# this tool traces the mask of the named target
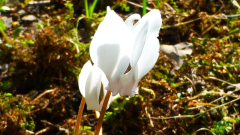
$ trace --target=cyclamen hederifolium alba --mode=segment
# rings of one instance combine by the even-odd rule
[[[122,97],[124,95],[133,96],[139,92],[137,86],[141,78],[145,75],[152,69],[156,62],[158,58],[159,54],[159,46],[160,48],[159,40],[157,39],[162,22],[161,15],[159,10],[152,10],[141,18],[139,14],[134,14],[127,18],[125,21],[112,10],[107,6],[107,13],[104,19],[100,24],[94,36],[90,45],[90,55],[92,62],[95,64],[92,66],[90,60],[85,64],[79,76],[79,83],[80,91],[85,98],[86,98],[87,108],[91,110],[101,110],[103,99],[99,104],[99,97],[101,86],[103,86],[104,96],[107,90],[111,91],[113,96],[119,93]],[[129,66],[131,67],[130,71],[126,72]],[[137,21],[135,25],[133,21]],[[110,105],[111,98],[109,103]]]

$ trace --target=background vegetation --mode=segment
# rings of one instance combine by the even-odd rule
[[[46,4],[37,3],[33,4],[29,0],[8,6],[13,9],[8,10],[1,8],[0,31],[1,35],[0,46],[0,135],[23,135],[32,134],[59,135],[72,134],[81,98],[78,88],[77,79],[83,65],[89,58],[89,53],[88,49],[93,35],[106,13],[106,6],[111,6],[124,20],[133,13],[144,14],[155,7],[161,11],[163,22],[159,35],[160,44],[173,45],[184,42],[193,44],[193,54],[185,56],[182,67],[176,71],[174,61],[161,53],[155,67],[142,80],[139,85],[140,94],[134,97],[121,97],[113,101],[105,116],[103,126],[103,134],[125,135],[158,134],[194,134],[240,134],[239,114],[240,94],[240,48],[239,44],[240,36],[239,30],[240,22],[240,3],[234,0],[229,1],[217,0],[151,0],[133,0],[129,1],[119,0],[112,1],[108,0],[52,0]],[[95,112],[84,110],[81,130],[81,134],[93,134],[97,120]],[[23,19],[28,15],[33,15],[36,19]],[[3,18],[11,18],[10,24]],[[4,1],[0,0],[0,7],[4,5]],[[21,14],[20,10],[24,10],[26,14]],[[12,3],[6,0],[7,5]]]

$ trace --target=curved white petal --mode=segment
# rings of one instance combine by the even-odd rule
[[[108,7],[107,10],[107,14],[104,19],[99,26],[94,36],[90,46],[90,55],[94,65],[98,66],[105,74],[110,82],[109,83],[108,90],[112,91],[114,95],[118,93],[118,91],[119,79],[120,75],[124,74],[129,64],[129,56],[127,51],[126,50],[127,48],[130,44],[130,42],[128,41],[130,33],[128,31],[127,27],[122,19],[112,10]]]
[[[120,62],[116,68],[116,69],[113,75],[110,79],[109,81],[109,85],[105,88],[110,91],[111,91],[113,96],[117,95],[119,93],[121,85],[120,87],[120,76],[123,75],[127,68],[127,66],[129,63],[129,59],[128,57],[124,57],[121,62]],[[123,63],[125,64],[120,64]]]
[[[125,25],[126,25],[128,29],[127,33],[129,33],[128,39],[126,39],[128,42],[129,43],[126,49],[124,50],[127,52],[128,56],[130,59],[130,64],[132,67],[132,60],[133,62],[132,57],[134,45],[135,40],[133,39],[135,39],[134,34],[135,36],[134,29],[134,21],[137,21],[135,20],[139,21],[141,18],[142,17],[138,14],[132,14],[132,15],[128,17],[125,21]]]
[[[160,46],[159,41],[157,38],[159,34],[160,26],[161,28],[162,22],[161,15],[159,10],[153,10],[148,13],[141,19],[145,20],[146,19],[149,23],[149,25],[146,39],[144,47],[140,57],[137,64],[138,68],[138,73],[137,80],[139,80],[146,74],[150,71],[155,64],[158,58],[159,54],[159,48]]]
[[[134,39],[133,46],[131,60],[131,65],[133,68],[136,64],[138,60],[141,55],[143,47],[144,47],[148,31],[149,24],[147,20],[142,20],[142,19],[138,21],[134,26],[134,34],[133,41]]]
[[[137,81],[138,80],[139,80],[152,69],[156,62],[159,56],[159,49],[160,45],[159,44],[159,40],[156,38],[148,38],[146,42],[146,45],[145,45],[141,55],[137,64],[138,68],[138,73],[136,77],[135,75]]]
[[[139,67],[135,66],[135,68],[129,71],[127,74],[121,75],[120,80],[120,92],[119,92],[121,96],[127,95],[130,96],[135,96],[133,95],[138,94],[134,92],[138,91],[137,85],[138,85],[139,80],[136,80],[135,76],[134,78],[134,74],[138,74],[138,70],[137,68]]]
[[[87,107],[88,110],[94,110],[101,111],[101,110],[103,103],[104,99],[102,100],[100,104],[99,103],[99,99],[101,87],[101,84],[106,85],[102,87],[104,88],[107,85],[108,82],[106,77],[100,68],[94,65],[87,79],[86,85],[85,96]],[[105,89],[103,90],[104,94],[105,95],[106,95],[106,91]],[[111,100],[110,100],[108,104],[110,104]]]
[[[161,15],[159,10],[155,9],[153,10],[152,10],[149,12],[144,16],[143,16],[141,20],[147,20],[149,23],[148,32],[148,36],[153,37],[158,37],[160,28],[161,28],[162,22],[162,20]]]
[[[159,54],[159,46],[160,48],[159,42],[157,38],[162,22],[161,16],[159,11],[157,10],[152,10],[136,23],[134,26],[133,32],[135,37],[134,41],[133,50],[131,61],[132,63],[132,68],[128,73],[121,76],[120,79],[120,95],[127,95],[132,96],[139,92],[137,86],[141,78],[150,71],[156,62],[158,58]]]
[[[126,26],[121,17],[120,17],[112,10],[108,7],[107,12],[107,13],[104,19],[100,24],[92,40],[90,47],[90,55],[92,60],[94,64],[100,62],[98,58],[99,57],[99,53],[97,53],[99,48],[100,47],[104,45],[109,45],[116,46],[114,45],[120,46],[121,42],[124,40],[124,36],[127,29]],[[118,53],[114,55],[116,55],[116,57],[120,54]],[[111,53],[110,51],[107,53]]]
[[[92,65],[90,61],[87,61],[84,65],[79,75],[79,77],[78,81],[80,93],[81,93],[84,98],[85,96],[85,88],[87,80],[88,77],[91,71],[92,67]]]
[[[132,28],[133,30],[133,24],[135,20],[140,20],[141,18],[142,17],[138,14],[132,14],[132,15],[128,17],[125,21],[126,26],[131,29]]]

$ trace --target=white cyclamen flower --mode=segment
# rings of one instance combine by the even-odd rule
[[[142,18],[137,14],[132,15],[124,22],[114,11],[107,7],[107,13],[104,19],[100,24],[94,36],[90,46],[90,56],[94,65],[93,67],[89,61],[84,66],[80,74],[79,81],[80,90],[84,97],[85,96],[87,105],[91,104],[91,106],[95,105],[89,101],[99,102],[99,97],[100,85],[102,82],[105,90],[106,87],[107,90],[112,91],[112,95],[116,95],[116,94],[133,96],[139,92],[137,86],[141,78],[150,71],[156,62],[159,54],[159,42],[157,38],[159,30],[161,26],[162,22],[161,16],[159,10],[153,10],[148,13]],[[125,73],[130,64],[131,69],[129,72]],[[139,21],[135,24],[133,23],[135,20]],[[104,83],[107,77],[108,83]],[[94,107],[88,107],[88,109],[94,109]],[[101,110],[100,108],[96,107],[96,110]],[[92,94],[92,96],[86,94]],[[106,93],[106,90],[103,91]]]
[[[107,14],[102,22],[99,26],[95,34],[90,46],[90,55],[93,62],[97,66],[105,73],[109,81],[108,90],[112,91],[113,95],[120,93],[122,95],[130,95],[132,96],[138,92],[137,85],[140,80],[144,75],[150,71],[156,62],[159,54],[159,42],[157,38],[162,22],[161,16],[159,10],[153,10],[148,13],[142,18],[137,14],[132,15],[124,22],[114,11],[107,7]],[[126,74],[124,74],[127,68],[130,65],[132,69]],[[135,19],[139,21],[135,24],[133,24]]]
[[[103,97],[104,98],[106,94],[107,90],[105,89],[106,85],[107,87],[108,81],[105,75],[100,68],[96,66],[92,66],[91,62],[89,61],[84,64],[84,65],[79,76],[79,81],[78,79],[79,87],[80,91],[83,97],[85,97],[88,111],[89,110],[94,110],[101,111],[104,99],[100,99]],[[108,105],[108,107],[110,103],[109,101]],[[102,91],[102,96],[101,94]],[[111,97],[110,100],[111,102]]]

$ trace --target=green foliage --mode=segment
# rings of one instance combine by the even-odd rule
[[[118,116],[121,115],[122,111],[123,111],[134,106],[138,106],[141,102],[138,102],[143,100],[143,97],[140,95],[136,95],[133,97],[125,97],[127,98],[120,97],[113,101],[110,106],[111,109],[105,113],[104,117],[104,121],[113,120]],[[132,104],[133,106],[131,106]],[[135,111],[137,111],[136,109]]]
[[[128,5],[126,1],[118,1],[120,2],[116,2],[112,8],[116,8],[120,7],[122,11],[127,12],[131,11],[130,10],[130,7]]]
[[[24,27],[19,26],[21,27],[17,27],[14,31],[13,36],[14,38],[18,37],[23,28]]]
[[[213,128],[211,128],[211,132],[213,132],[217,134],[224,135],[229,132],[230,132],[232,128],[232,124],[229,122],[227,122],[223,120],[222,120],[218,122],[214,121],[213,124]]]
[[[96,5],[98,1],[99,0],[94,0],[92,4],[88,4],[88,0],[84,0],[85,14],[87,18],[93,19],[93,15]]]
[[[44,28],[46,25],[46,23],[44,22],[38,22],[37,24],[37,28],[40,29]]]
[[[70,0],[67,0],[65,4],[65,6],[69,9],[68,13],[65,14],[65,18],[63,19],[67,20],[71,18],[72,17],[73,17],[74,12],[73,5]]]
[[[177,3],[176,4],[175,0],[171,0],[171,2],[170,2],[173,6],[173,8],[177,11],[175,12],[179,12],[179,9]]]
[[[142,15],[143,17],[146,13],[147,3],[147,0],[143,0],[143,4]]]
[[[11,87],[12,85],[13,84],[9,81],[2,81],[4,82],[0,82],[0,90],[5,90]]]
[[[0,19],[0,29],[4,31],[6,30],[6,28],[3,21]]]
[[[159,8],[159,6],[160,0],[157,0],[156,3],[156,7]]]
[[[0,93],[0,109],[1,115],[0,130],[0,134],[8,134],[19,133],[20,135],[25,134],[25,130],[33,130],[35,126],[34,121],[33,123],[32,119],[30,115],[30,112],[33,108],[33,106],[29,105],[28,100],[27,98],[18,97],[14,97],[11,93]]]
[[[3,3],[4,5],[5,0],[0,0],[0,11],[4,11],[5,13],[5,11],[6,10],[2,9]]]

